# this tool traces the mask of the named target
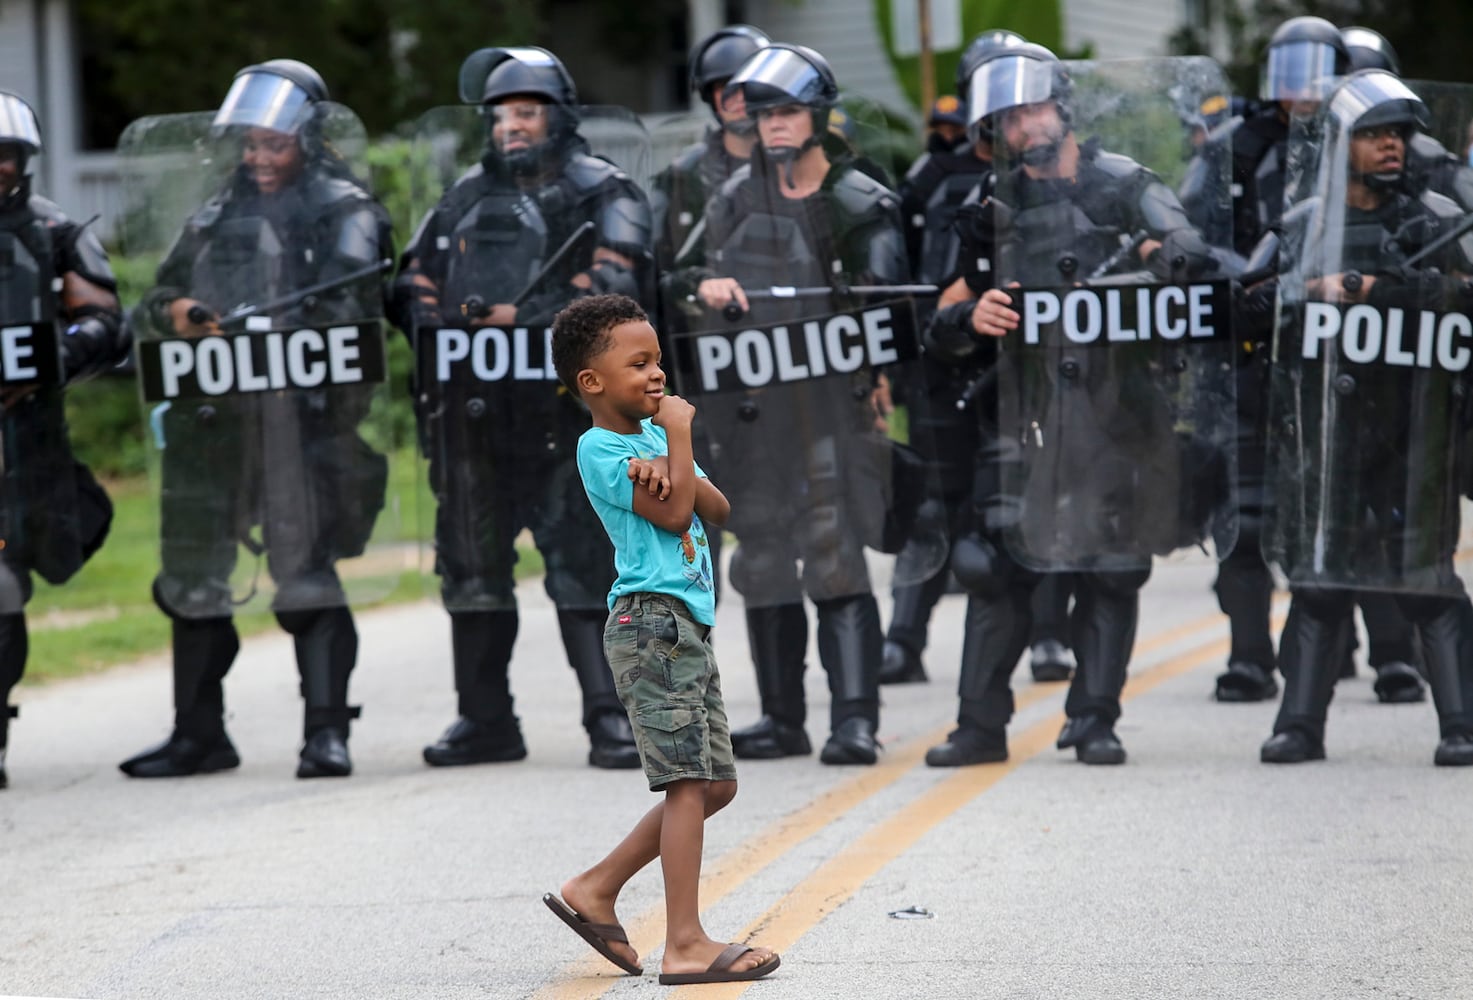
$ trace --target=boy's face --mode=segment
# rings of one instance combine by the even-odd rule
[[[579,372],[578,378],[581,394],[595,412],[632,431],[639,422],[657,414],[663,397],[666,378],[660,364],[661,352],[656,330],[646,321],[628,321],[615,326],[609,333],[611,344],[605,351],[590,360],[588,367]]]

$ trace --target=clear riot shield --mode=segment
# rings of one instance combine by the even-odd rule
[[[1463,591],[1453,565],[1460,532],[1459,500],[1466,489],[1463,458],[1470,421],[1467,385],[1473,307],[1465,281],[1473,272],[1473,218],[1409,166],[1406,153],[1419,132],[1432,128],[1444,143],[1454,144],[1473,112],[1473,87],[1444,85],[1414,90],[1388,74],[1372,71],[1347,77],[1313,116],[1293,121],[1289,157],[1304,169],[1285,217],[1270,401],[1269,474],[1277,505],[1265,536],[1266,554],[1295,585],[1454,595]]]
[[[710,111],[703,106],[700,110],[664,118],[651,130],[650,137],[656,171],[648,185],[654,229],[656,259],[662,273],[668,272],[677,260],[691,250],[687,244],[694,234],[699,243],[704,227],[705,203],[741,163],[723,154],[721,134]]]
[[[1041,571],[1125,571],[1149,567],[1155,557],[1200,550],[1210,538],[1222,557],[1236,540],[1234,359],[1228,268],[1190,223],[1170,188],[1183,170],[1181,124],[1172,104],[1185,87],[1202,96],[1226,92],[1226,81],[1210,59],[1172,59],[1020,64],[1001,58],[975,77],[973,100],[994,102],[994,151],[998,156],[994,206],[997,284],[1009,292],[1020,322],[1000,343],[998,374],[1001,493],[989,505],[1011,553],[1020,563]],[[1225,192],[1230,181],[1225,162],[1209,183]]]
[[[347,108],[325,103],[298,135],[238,128],[216,129],[211,112],[141,119],[126,130],[118,147],[126,205],[120,228],[124,255],[148,263],[156,281],[131,314],[150,448],[150,467],[161,511],[161,570],[156,593],[171,611],[184,617],[217,617],[260,604],[284,612],[371,601],[389,594],[406,567],[396,501],[388,487],[388,457],[396,448],[386,372],[382,303],[388,253],[387,218],[365,187],[363,126]]]
[[[435,542],[432,563],[444,604],[451,611],[514,608],[513,582],[519,536],[529,531],[546,567],[546,588],[560,608],[602,609],[614,579],[612,547],[585,494],[576,465],[576,442],[591,422],[585,407],[560,384],[552,361],[550,322],[579,291],[573,283],[593,267],[595,251],[611,243],[632,262],[631,273],[643,288],[654,286],[647,229],[626,230],[634,201],[643,212],[643,195],[634,179],[582,150],[621,156],[649,168],[648,136],[640,122],[622,108],[581,108],[579,134],[590,142],[574,141],[549,180],[524,189],[488,151],[489,120],[479,106],[433,108],[416,123],[416,140],[428,154],[438,186],[419,197],[420,227],[404,253],[400,281],[411,271],[437,309],[414,311],[408,332],[416,355],[415,404],[433,500],[433,524],[421,525],[421,538]],[[624,241],[638,239],[645,247],[637,254]]]
[[[11,212],[12,224],[0,226],[0,358],[0,513],[0,614],[20,614],[30,591],[28,575],[32,570],[51,583],[62,583],[80,568],[86,557],[77,493],[77,473],[68,441],[62,395],[63,372],[59,348],[54,280],[51,231],[43,222]]]
[[[895,196],[844,160],[818,194],[794,201],[780,194],[784,170],[759,153],[743,183],[708,202],[705,231],[662,286],[668,298],[663,312],[683,319],[666,327],[672,354],[665,366],[679,393],[692,401],[708,437],[714,467],[707,470],[733,505],[727,529],[737,537],[727,579],[750,607],[860,596],[872,591],[865,550],[909,554],[894,565],[896,585],[924,582],[942,568],[948,551],[940,489],[914,438],[907,444],[897,415],[885,421],[876,402],[880,374],[908,380],[920,354],[914,313],[917,287],[904,284],[906,269]],[[747,310],[718,291],[724,279],[735,279],[747,300]],[[837,210],[841,197],[850,214]]]

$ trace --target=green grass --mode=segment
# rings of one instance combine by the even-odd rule
[[[36,591],[26,610],[30,631],[30,652],[25,681],[33,683],[91,673],[166,651],[171,638],[168,620],[151,600],[151,586],[158,569],[158,503],[143,478],[107,483],[116,512],[108,541],[74,578],[58,588],[36,578]],[[422,488],[422,469],[405,453],[391,461],[391,480],[401,502],[403,525],[394,525],[387,511],[380,519],[377,541],[387,533],[407,546],[432,533],[433,515],[422,514],[428,491]],[[416,601],[437,596],[436,578],[410,570],[389,572],[361,581],[361,592],[370,592],[373,598],[353,601],[354,610]],[[276,623],[264,600],[256,598],[236,614],[236,624],[243,637],[276,628]],[[518,548],[517,579],[540,575],[544,570],[540,554],[531,545]],[[237,574],[238,594],[246,589],[256,559],[243,551]],[[263,565],[259,571],[266,584]]]

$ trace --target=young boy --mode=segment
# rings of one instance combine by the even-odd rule
[[[667,932],[660,984],[671,985],[754,980],[776,970],[781,959],[769,949],[725,944],[708,937],[700,922],[698,896],[704,820],[732,801],[736,791],[734,759],[709,630],[714,623],[714,578],[704,524],[724,525],[731,506],[693,462],[691,436],[694,406],[666,392],[658,336],[638,303],[621,295],[580,298],[556,316],[553,327],[553,357],[558,376],[590,409],[594,426],[580,437],[576,459],[587,494],[614,544],[617,575],[603,639],[620,698],[628,712],[650,789],[666,795],[604,860],[562,884],[561,899],[548,893],[543,902],[601,954],[632,975],[643,971],[615,915],[615,902],[626,881],[659,857],[665,881]]]

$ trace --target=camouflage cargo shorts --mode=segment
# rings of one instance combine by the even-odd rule
[[[736,775],[729,728],[709,628],[693,619],[683,601],[662,594],[640,593],[619,596],[607,620],[603,643],[620,699],[629,715],[650,789],[654,792],[679,779],[734,780]]]

